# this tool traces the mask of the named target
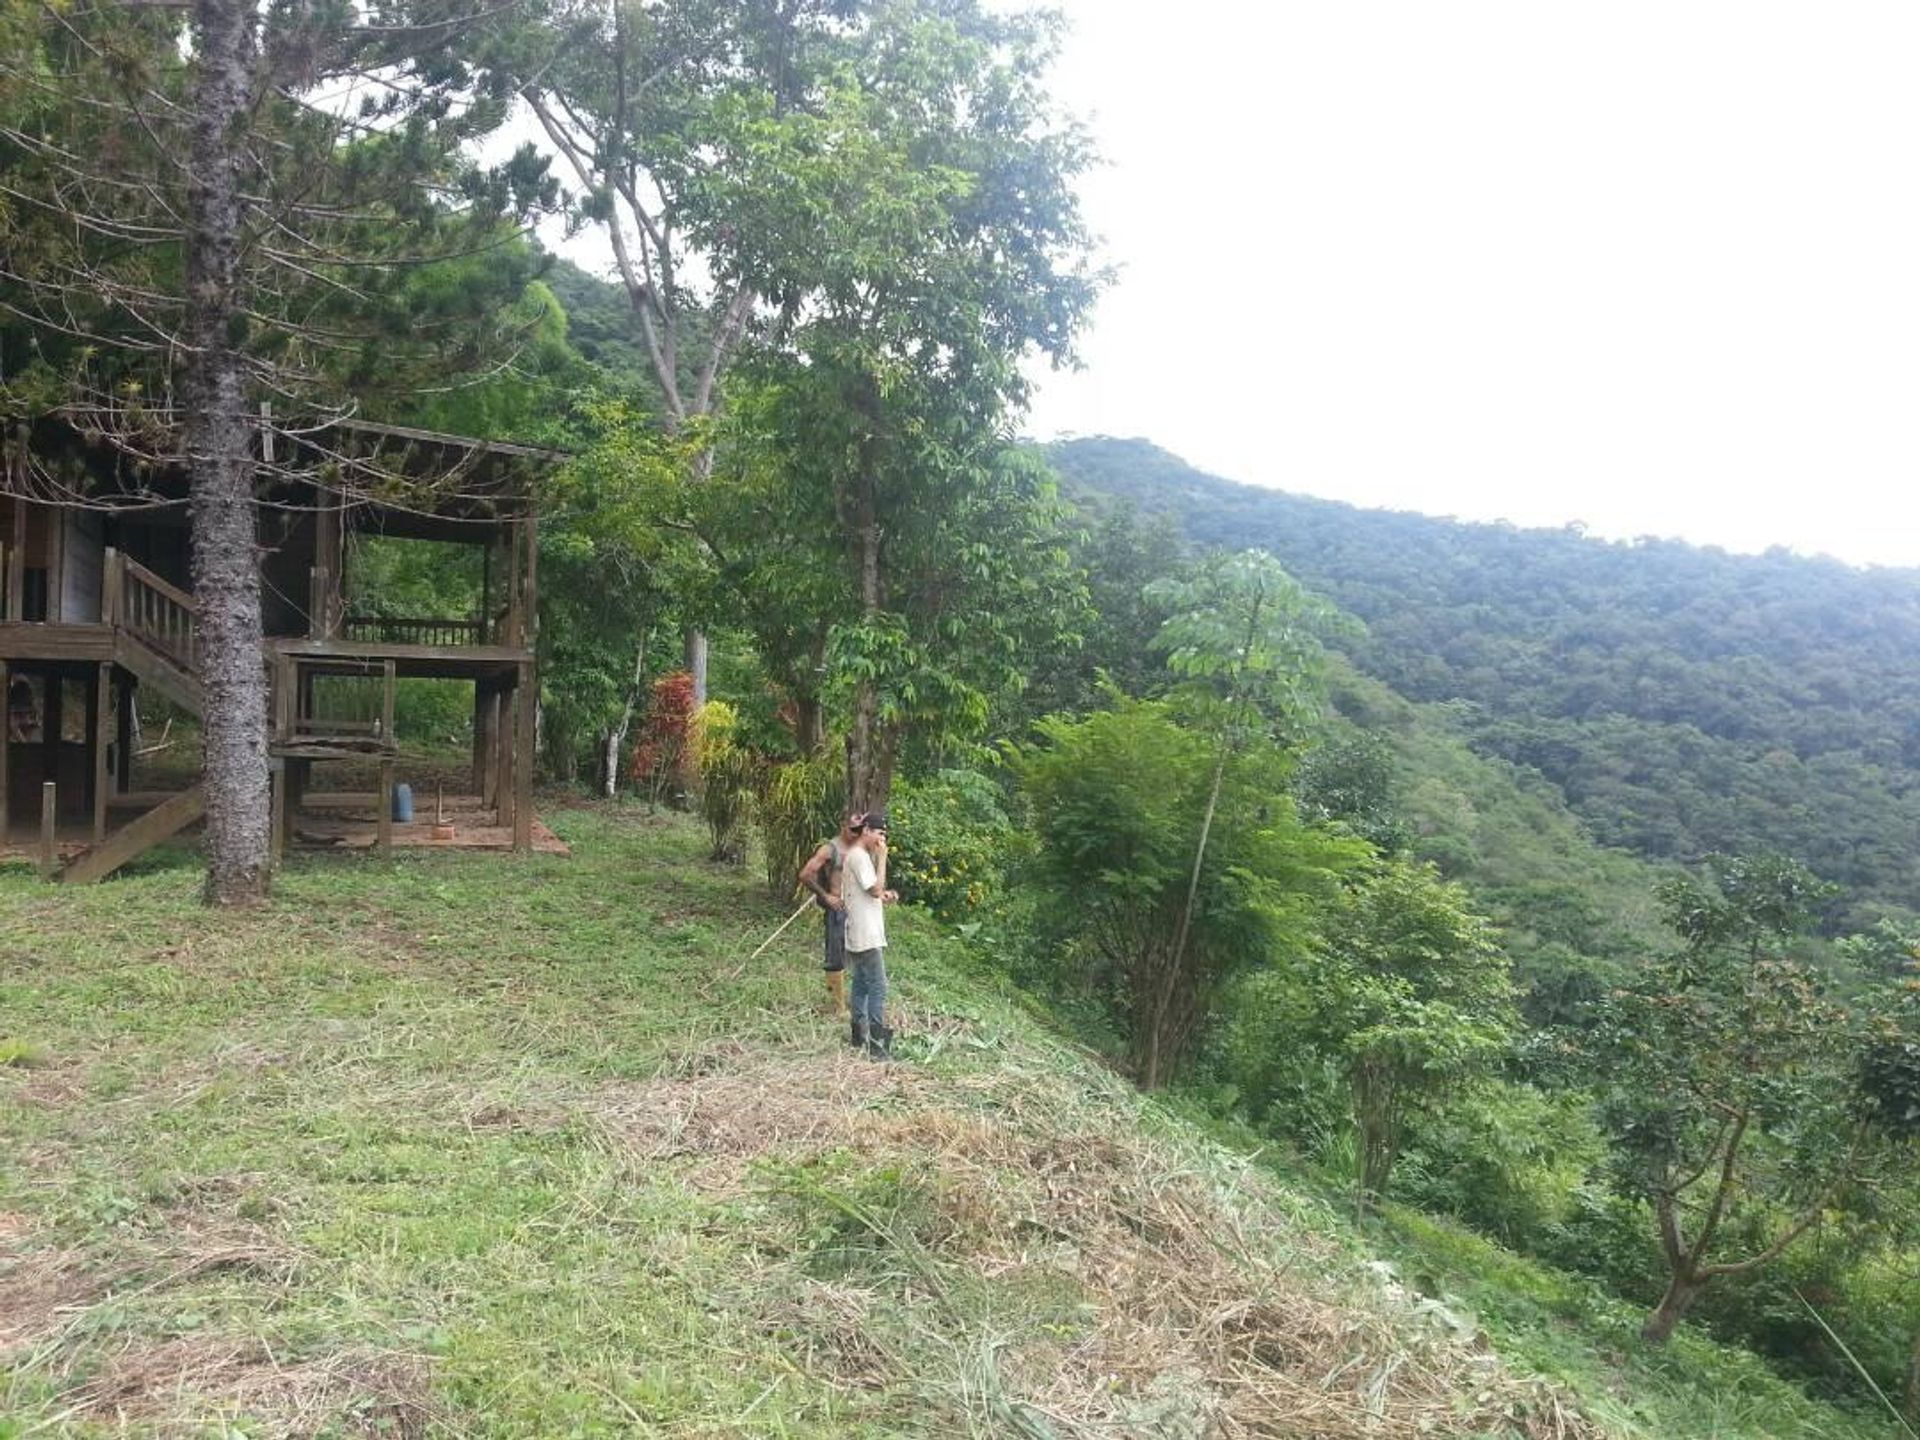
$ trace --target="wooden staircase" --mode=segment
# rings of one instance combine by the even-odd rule
[[[106,552],[102,591],[102,623],[112,629],[113,663],[141,684],[149,687],[197,717],[203,714],[203,696],[197,673],[197,609],[193,597],[124,555],[110,549]],[[68,860],[56,877],[63,883],[91,883],[101,879],[202,819],[205,811],[205,787],[197,784],[144,812]]]

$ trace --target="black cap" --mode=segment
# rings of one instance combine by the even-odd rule
[[[865,828],[870,831],[886,831],[888,827],[885,809],[875,809],[867,812],[864,818]]]

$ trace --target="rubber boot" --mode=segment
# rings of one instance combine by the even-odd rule
[[[865,1050],[869,1044],[868,1026],[863,1016],[854,1015],[850,1021],[850,1044],[857,1050]]]
[[[836,1017],[846,1012],[845,975],[844,970],[824,971],[827,994],[826,1014]]]
[[[882,1023],[875,1023],[870,1028],[866,1048],[866,1053],[870,1059],[878,1061],[892,1061],[891,1044],[894,1032],[891,1028]]]

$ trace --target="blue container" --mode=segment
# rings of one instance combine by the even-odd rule
[[[397,823],[411,823],[413,818],[413,798],[410,786],[405,781],[394,785],[392,802],[392,819]]]

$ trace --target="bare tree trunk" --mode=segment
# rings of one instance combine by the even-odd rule
[[[646,659],[646,638],[644,631],[637,645],[634,669],[618,723],[605,736],[602,776],[604,797],[611,800],[617,796],[619,755],[629,733],[643,685]],[[702,671],[695,676],[696,696],[704,690],[704,663]],[[704,636],[701,656],[704,662]]]
[[[234,343],[242,311],[240,264],[242,164],[234,143],[251,109],[252,7],[243,0],[196,0],[186,253],[186,337],[191,350],[186,432],[191,465],[190,511],[193,573],[198,609],[198,667],[202,693],[208,870],[205,894],[211,905],[249,905],[267,894],[270,830],[267,673],[264,661],[250,429],[241,356]]]
[[[708,638],[703,630],[691,629],[686,634],[685,643],[686,668],[692,679],[692,702],[695,709],[705,704],[708,698]]]
[[[1666,1344],[1704,1286],[1704,1282],[1686,1273],[1677,1273],[1672,1276],[1667,1290],[1659,1304],[1642,1325],[1641,1338],[1651,1344]]]

